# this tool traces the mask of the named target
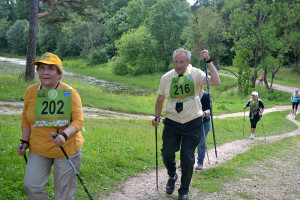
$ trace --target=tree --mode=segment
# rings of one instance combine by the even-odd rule
[[[231,24],[229,29],[230,31],[230,35],[233,39],[235,46],[233,49],[236,52],[246,48],[253,52],[253,59],[248,59],[244,61],[248,63],[253,66],[252,87],[255,88],[258,70],[261,65],[264,61],[266,57],[270,52],[269,46],[270,42],[274,41],[274,35],[275,27],[269,25],[272,4],[264,0],[256,1],[238,0],[233,1],[226,1],[227,9],[232,9],[230,14]],[[267,72],[266,67],[264,71],[264,77],[266,81]]]
[[[6,18],[2,18],[1,20],[0,18],[0,46],[3,48],[7,48],[8,43],[7,45],[7,42],[6,35],[8,28],[9,30],[10,24],[7,20]]]
[[[62,24],[57,24],[47,25],[44,20],[40,20],[39,23],[38,39],[37,44],[37,53],[44,54],[42,53],[49,52],[54,52],[57,48],[57,42],[61,36]]]
[[[130,29],[130,27],[126,21],[127,15],[127,13],[126,8],[121,8],[120,10],[116,12],[116,14],[112,17],[107,19],[107,20],[105,23],[105,34],[108,38],[109,41],[108,42],[107,46],[109,46],[110,50],[108,50],[109,53],[111,57],[115,55],[115,41],[119,39],[122,35],[122,34]]]
[[[28,38],[25,38],[24,30],[25,30],[28,24],[28,21],[26,20],[17,20],[8,30],[6,34],[7,41],[9,46],[13,51],[14,52],[18,54],[22,54],[26,52],[26,39]]]
[[[13,9],[16,20],[17,19],[22,20],[20,19],[25,19],[29,21],[30,13],[30,4],[31,2],[27,0],[28,1],[20,0],[15,0],[15,3],[13,5]]]
[[[251,87],[250,83],[251,73],[251,68],[250,68],[248,60],[252,59],[253,55],[253,52],[250,50],[246,49],[242,49],[237,51],[233,61],[233,66],[237,68],[238,68],[238,90],[246,95],[248,95],[250,91]]]
[[[227,48],[224,44],[225,38],[224,31],[225,33],[225,25],[221,17],[218,13],[210,9],[212,8],[199,7],[197,11],[193,14],[189,20],[188,26],[185,27],[181,37],[183,39],[186,41],[185,46],[192,51],[192,62],[197,64],[196,54],[198,54],[199,50],[204,49],[208,49],[210,53],[213,57],[214,62],[219,63],[222,57],[226,57]]]
[[[31,63],[35,60],[36,56],[37,43],[38,23],[38,10],[39,0],[31,0],[30,9],[30,15],[29,28],[28,39],[27,52],[26,67],[25,76],[25,80],[33,80],[35,75],[34,70],[34,68]]]
[[[5,18],[9,21],[15,22],[15,16],[13,10],[14,1],[8,0],[1,0],[0,3],[0,19]]]
[[[30,80],[34,79],[34,69],[31,64],[35,60],[36,54],[37,37],[38,29],[38,18],[46,17],[51,14],[56,10],[59,14],[57,18],[53,18],[53,22],[65,21],[68,17],[70,12],[79,14],[80,15],[88,15],[85,10],[92,7],[96,7],[100,8],[100,2],[91,0],[50,0],[46,1],[46,6],[47,10],[38,14],[38,6],[39,0],[31,0],[30,11],[31,11],[30,18],[29,33],[28,42],[28,46],[25,77],[26,80]]]
[[[116,42],[116,46],[118,50],[118,55],[117,57],[123,61],[128,69],[129,70],[122,70],[125,72],[129,72],[134,75],[144,74],[151,73],[155,72],[158,62],[158,51],[157,53],[158,46],[157,41],[153,37],[149,31],[145,26],[141,26],[137,29],[131,29],[125,34]]]
[[[157,0],[136,0],[138,1],[133,1],[129,2],[127,9],[126,7],[127,13],[127,19],[126,19],[131,28],[137,28],[141,25],[144,24],[145,19],[149,17],[151,9],[151,7],[157,3],[159,1]]]
[[[123,8],[126,8],[128,4],[131,0],[104,0],[104,4],[106,8],[106,13],[107,13],[109,18],[115,15],[116,13],[117,12]]]
[[[185,1],[175,0],[170,1],[168,0],[161,0],[151,7],[151,8],[149,17],[145,20],[145,24],[157,41],[158,41],[161,60],[165,61],[165,71],[167,71],[171,60],[173,51],[182,45],[183,42],[181,41],[180,36],[190,16],[190,8],[189,4]]]
[[[68,24],[64,26],[63,26],[61,31],[60,36],[57,42],[57,47],[56,52],[62,57],[72,57],[79,56],[81,51],[84,47],[84,39],[81,34],[76,34],[72,29],[72,24]]]
[[[252,87],[254,88],[257,77],[257,73],[259,69],[263,69],[264,78],[264,82],[267,89],[271,89],[272,87],[273,78],[283,64],[285,54],[291,44],[290,33],[294,33],[296,27],[299,20],[298,14],[290,11],[291,8],[297,5],[299,8],[299,3],[287,2],[285,6],[283,2],[264,0],[256,1],[236,0],[234,1],[226,1],[226,5],[227,9],[231,10],[230,18],[231,20],[230,32],[235,44],[234,50],[237,52],[242,49],[247,49],[252,50],[254,55],[253,60],[247,60],[251,66],[253,65]],[[267,80],[267,76],[270,72],[272,79],[270,88]],[[294,27],[294,31],[289,31]],[[286,16],[286,13],[292,13],[290,14]]]
[[[300,14],[299,16],[300,10],[300,2],[292,1],[277,1],[273,8],[272,15],[271,15],[273,26],[277,27],[276,28],[276,37],[281,39],[280,42],[277,42],[280,50],[279,55],[280,57],[282,54],[283,64],[287,64],[293,67],[300,72],[300,39],[299,28]]]

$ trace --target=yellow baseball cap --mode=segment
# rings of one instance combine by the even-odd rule
[[[59,57],[58,56],[48,52],[47,52],[40,58],[41,59],[33,62],[32,61],[32,65],[37,65],[39,63],[49,64],[53,64],[58,65],[61,69],[62,67],[62,63]]]

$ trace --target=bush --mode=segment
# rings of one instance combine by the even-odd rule
[[[88,57],[88,65],[93,65],[102,64],[108,62],[108,56],[106,50],[104,49],[92,48],[94,49],[91,49],[89,54]]]
[[[291,67],[291,71],[294,72],[300,72],[300,61],[298,62],[293,63],[289,66]]]
[[[113,57],[111,61],[109,63],[110,66],[113,70],[114,74],[119,75],[126,75],[130,73],[130,70],[124,62],[118,57]]]
[[[125,34],[116,42],[116,46],[118,50],[118,57],[120,57],[132,71],[129,72],[133,75],[148,74],[156,71],[158,63],[158,57],[157,49],[159,49],[157,41],[152,36],[147,28],[142,26],[137,29],[130,30]]]

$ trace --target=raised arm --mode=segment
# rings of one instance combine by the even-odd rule
[[[212,62],[209,62],[208,64],[207,62],[207,66],[210,72],[210,76],[208,76],[209,84],[211,86],[217,86],[221,84],[221,83],[217,69],[215,67]],[[208,50],[202,50],[201,53],[202,58],[206,60],[207,61],[211,60],[210,59],[209,53]],[[205,79],[203,84],[206,85],[207,83],[206,84],[206,79]]]

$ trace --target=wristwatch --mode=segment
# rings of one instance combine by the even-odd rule
[[[204,110],[205,117],[207,117],[207,114]]]

